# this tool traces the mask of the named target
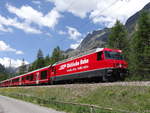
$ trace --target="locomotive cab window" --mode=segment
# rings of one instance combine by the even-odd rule
[[[123,60],[123,58],[122,54],[118,52],[106,51],[105,52],[105,58],[108,59]]]
[[[97,55],[97,61],[103,60],[102,59],[102,52],[98,52]]]
[[[41,79],[46,79],[47,77],[47,71],[42,71],[41,74]]]

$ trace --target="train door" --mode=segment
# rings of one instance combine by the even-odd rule
[[[50,66],[47,70],[47,76],[49,82],[51,75],[51,68]]]
[[[10,86],[12,86],[12,80],[10,80]]]
[[[54,77],[56,74],[56,68],[57,67],[53,66],[51,68],[51,77]]]
[[[104,61],[104,55],[102,51],[96,53],[96,57],[95,68],[97,69],[104,68],[104,64],[105,66]]]
[[[97,76],[96,82],[97,80],[97,82],[102,81],[102,80],[105,75],[105,68],[106,66],[104,58],[104,52],[102,51],[100,51],[96,53],[95,63],[94,64],[94,68],[96,69],[95,73],[96,71],[95,75]]]
[[[36,74],[36,84],[39,84],[39,80],[40,74],[38,71]]]
[[[22,83],[22,77],[19,77],[19,87]]]
[[[54,66],[52,66],[50,70],[50,77],[49,84],[52,84],[50,85],[54,84],[56,73],[56,67]]]

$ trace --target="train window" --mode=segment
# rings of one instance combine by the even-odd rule
[[[28,75],[26,78],[26,80],[33,81],[33,73],[32,75]]]
[[[47,77],[47,71],[42,71],[41,74],[41,79],[46,79]]]
[[[117,52],[107,51],[105,51],[105,55],[106,59],[110,59],[123,60],[123,58],[121,54],[122,53]]]
[[[28,77],[30,77],[30,81],[33,81],[33,74]]]
[[[22,77],[23,82],[25,79],[25,77]]]
[[[26,80],[29,80],[29,78],[30,77],[26,76]]]
[[[102,52],[98,52],[97,55],[97,61],[102,60]]]
[[[19,78],[15,79],[13,79],[12,82],[14,83],[15,82],[19,82]]]

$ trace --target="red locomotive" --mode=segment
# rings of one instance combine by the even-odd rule
[[[29,85],[49,84],[47,83],[53,84],[55,81],[55,83],[60,82],[84,80],[94,80],[92,79],[99,81],[101,80],[106,81],[110,81],[123,80],[127,73],[127,69],[128,65],[126,61],[123,58],[121,54],[122,54],[122,51],[117,49],[101,48],[96,48],[98,49],[91,50],[87,52],[74,57],[69,58],[62,61],[60,61],[54,64],[31,72],[18,76],[0,82],[0,86],[4,86],[2,87],[9,86]]]

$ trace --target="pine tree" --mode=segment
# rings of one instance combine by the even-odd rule
[[[45,65],[47,66],[51,64],[50,58],[48,54],[45,58]]]
[[[36,68],[33,67],[33,63],[29,66],[28,71],[29,72],[30,72],[34,70]]]
[[[36,69],[41,68],[45,66],[44,56],[42,51],[43,50],[39,49],[37,55],[37,60],[35,62],[35,66],[33,65],[35,68]]]
[[[128,46],[127,35],[127,31],[124,26],[124,25],[120,23],[121,22],[117,20],[115,24],[111,29],[111,34],[109,35],[108,44],[109,49],[110,48],[121,49],[125,55],[127,59],[128,50]]]
[[[8,73],[7,73],[5,68],[1,63],[0,65],[0,81],[4,80],[8,78]]]
[[[41,49],[39,49],[37,53],[37,58],[29,67],[28,72],[32,71],[36,69],[42,68],[46,66],[45,63],[44,57],[43,53]]]
[[[63,55],[62,52],[58,46],[55,48],[54,49],[52,53],[52,55],[50,58],[48,54],[44,59],[44,57],[43,53],[41,49],[38,50],[37,55],[37,59],[32,63],[33,64],[29,66],[28,72],[33,71],[33,70],[41,68],[55,63],[62,60],[67,58],[67,56]]]
[[[150,78],[150,16],[148,12],[142,12],[138,21],[137,25],[137,29],[134,34],[132,38],[131,46],[130,59],[131,65],[130,63],[130,68],[132,72],[133,76],[134,75],[133,77],[138,77],[138,79],[145,79]]]
[[[5,72],[5,68],[1,63],[0,66],[0,70],[1,74],[3,72]]]
[[[58,45],[56,48],[54,48],[51,59],[51,63],[53,64],[66,58],[62,53],[62,52],[59,47]]]
[[[26,71],[26,67],[24,59],[22,60],[22,64],[19,68],[19,74],[24,74]]]
[[[44,57],[43,53],[41,49],[39,49],[37,53],[37,59],[43,59]]]

